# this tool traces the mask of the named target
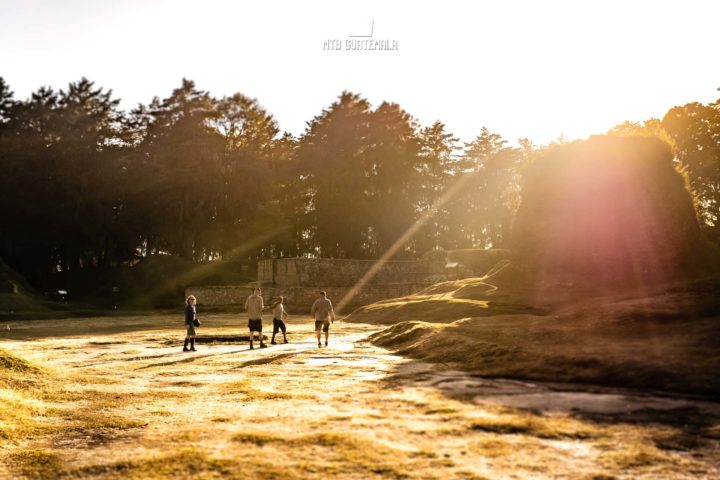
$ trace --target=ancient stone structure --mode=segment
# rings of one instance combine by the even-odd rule
[[[267,301],[280,295],[286,296],[286,308],[292,312],[305,312],[317,297],[320,290],[325,290],[330,298],[336,303],[346,296],[360,280],[377,262],[373,260],[287,258],[262,260],[258,265],[258,281],[251,285],[201,286],[189,287],[185,293],[195,295],[200,305],[231,305],[242,304],[253,286],[258,285],[263,288],[263,296]],[[412,261],[391,261],[381,264],[374,275],[360,288],[355,289],[344,310],[348,311],[353,308],[380,300],[399,297],[414,293],[432,284],[446,279],[445,260],[435,259]]]
[[[264,285],[271,286],[344,287],[355,285],[360,278],[378,262],[374,260],[367,260],[291,258],[262,260],[258,264],[258,282]],[[368,283],[375,285],[390,284],[431,284],[444,279],[444,261],[419,261],[390,261],[382,263],[378,270]]]

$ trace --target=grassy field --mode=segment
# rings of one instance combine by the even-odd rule
[[[55,479],[110,478],[413,479],[486,479],[523,478],[606,479],[713,478],[720,474],[720,412],[714,403],[633,392],[475,377],[454,369],[404,358],[363,340],[383,327],[365,324],[335,323],[330,347],[318,349],[312,336],[310,319],[290,320],[290,344],[249,351],[244,341],[243,317],[235,315],[206,315],[197,353],[182,353],[178,315],[0,323],[0,404],[4,413],[0,421],[0,478]]]

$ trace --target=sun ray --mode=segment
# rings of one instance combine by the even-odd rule
[[[426,212],[407,229],[373,264],[368,270],[348,291],[339,302],[336,307],[338,311],[342,311],[352,300],[358,293],[398,251],[431,219],[436,215],[439,209],[443,206],[475,178],[475,173],[467,173],[459,176],[436,201],[428,211]]]

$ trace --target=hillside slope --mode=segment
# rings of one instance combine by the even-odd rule
[[[693,197],[681,173],[675,169],[671,147],[658,138],[605,135],[549,147],[538,154],[523,172],[522,198],[512,230],[512,254],[483,278],[441,283],[415,295],[365,306],[349,316],[349,321],[395,325],[371,338],[374,342],[413,357],[448,364],[484,375],[568,382],[584,382],[719,395],[720,386],[720,301],[720,251],[703,236],[693,206]]]
[[[45,298],[37,294],[24,279],[18,273],[13,270],[0,258],[0,318],[7,316],[11,316],[18,312],[45,314],[51,311],[49,303]]]
[[[715,373],[720,370],[720,317],[716,305],[720,287],[720,278],[716,277],[666,289],[660,294],[638,298],[603,297],[581,298],[575,303],[567,302],[556,309],[546,311],[520,304],[495,302],[495,298],[507,300],[484,277],[438,284],[416,295],[372,304],[356,310],[345,321],[393,325],[370,338],[371,342],[410,357],[440,363],[482,375],[561,382],[577,382],[687,392],[709,395],[720,395],[720,378]]]

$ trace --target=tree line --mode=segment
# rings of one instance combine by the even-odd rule
[[[482,127],[473,142],[463,144],[439,121],[425,127],[397,104],[385,101],[375,108],[359,94],[345,92],[310,121],[299,137],[281,131],[275,118],[259,102],[240,93],[218,99],[186,79],[170,95],[124,112],[111,91],[83,78],[58,91],[44,86],[23,100],[15,99],[10,87],[0,77],[0,209],[3,213],[0,243],[0,257],[27,277],[37,279],[54,272],[134,262],[148,255],[167,254],[199,262],[221,259],[252,260],[271,257],[316,256],[340,258],[378,258],[422,218],[425,223],[399,248],[398,258],[414,258],[436,249],[504,247],[509,241],[513,217],[519,203],[523,169],[541,149],[525,138],[513,147],[500,135]],[[672,108],[662,119],[618,125],[612,133],[658,135],[672,145],[678,168],[684,172],[695,195],[698,215],[711,237],[719,239],[717,224],[720,205],[720,103],[694,103]]]

